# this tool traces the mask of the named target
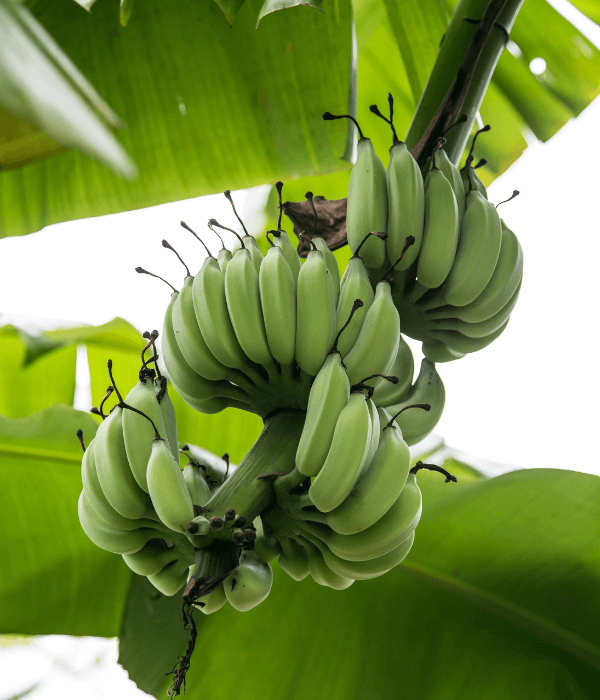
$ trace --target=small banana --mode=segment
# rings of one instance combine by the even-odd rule
[[[134,553],[122,555],[124,560],[127,565],[134,573],[145,576],[157,574],[166,566],[180,557],[181,554],[176,547],[168,547],[163,540],[150,540],[140,551]]]
[[[227,599],[223,584],[222,584],[210,593],[198,600],[205,605],[195,605],[195,607],[201,610],[206,615],[212,614],[222,608],[227,603]]]
[[[372,399],[368,397],[367,401],[367,405],[371,422],[371,437],[369,449],[359,477],[359,481],[369,468],[378,448],[382,426],[380,426],[380,416],[377,407]]]
[[[307,476],[316,476],[320,471],[325,461],[330,448],[337,421],[342,411],[347,404],[350,397],[350,384],[346,373],[343,368],[340,353],[334,352],[328,355],[313,384],[309,396],[306,418],[296,453],[295,465],[299,472]]]
[[[176,412],[168,392],[168,379],[164,376],[162,376],[155,381],[154,385],[166,433],[166,438],[172,454],[175,460],[179,460],[179,446],[177,430]]]
[[[281,567],[286,573],[296,581],[300,581],[306,578],[310,574],[308,559],[306,552],[296,541],[287,537],[283,537],[279,540],[282,552],[278,560]]]
[[[207,503],[211,496],[211,490],[200,468],[191,461],[183,468],[183,478],[188,490],[193,505],[203,506]]]
[[[231,476],[238,466],[232,463],[228,465],[223,458],[216,455],[202,447],[194,445],[190,443],[186,443],[182,448],[183,451],[188,453],[194,462],[206,468],[207,471],[211,478],[219,484],[223,484],[227,476]]]
[[[402,400],[412,385],[414,373],[414,359],[410,347],[401,335],[398,350],[393,364],[389,371],[389,374],[398,378],[397,384],[387,381],[383,381],[376,387],[372,397],[377,406],[383,406],[392,405]]]
[[[324,239],[320,236],[315,236],[310,240],[312,240],[317,249],[322,253],[324,261],[331,276],[334,290],[334,302],[337,307],[340,290],[340,280],[339,267],[335,256],[328,246]]]
[[[299,543],[305,550],[307,555],[310,573],[313,579],[317,584],[337,590],[344,590],[353,584],[355,580],[341,576],[333,571],[327,564],[320,550],[311,541],[306,538],[300,536],[297,538]]]
[[[173,561],[157,573],[147,577],[151,584],[165,596],[173,596],[186,585],[188,570],[190,568],[191,562],[183,558]]]
[[[350,258],[342,279],[336,314],[336,331],[338,335],[347,322],[353,309],[355,300],[359,299],[363,302],[363,306],[356,310],[347,326],[339,337],[337,347],[342,356],[346,356],[355,343],[364,322],[365,316],[373,302],[375,295],[361,257],[356,254]]]
[[[508,324],[508,320],[501,327],[489,335],[481,338],[470,338],[456,331],[437,331],[435,335],[437,339],[448,345],[453,351],[466,354],[479,351],[485,348],[500,336]]]
[[[147,481],[152,504],[161,522],[174,531],[186,533],[186,524],[194,518],[192,503],[179,463],[175,461],[165,440],[156,436],[152,442],[152,449],[147,468]]]
[[[487,189],[477,174],[475,169],[470,164],[466,164],[460,171],[461,179],[463,183],[465,194],[471,189],[479,191],[482,196],[487,199]],[[480,162],[481,165],[485,165],[488,161],[483,158]]]
[[[464,214],[465,202],[465,189],[461,173],[457,167],[449,158],[443,147],[437,150],[435,156],[435,164],[442,172],[451,185],[455,195],[457,203],[459,220],[459,229]]]
[[[399,403],[386,407],[387,412],[395,416],[395,420],[401,431],[404,441],[409,445],[415,444],[426,437],[433,429],[438,422],[442,414],[445,402],[445,391],[443,383],[433,363],[426,358],[422,360],[419,374],[412,388]],[[427,404],[431,406],[429,411],[418,408],[407,408],[416,404]],[[400,415],[395,415],[401,411]]]
[[[268,251],[261,265],[259,277],[260,299],[269,349],[274,359],[282,365],[291,364],[294,360],[296,340],[296,285],[294,277],[280,247],[273,245]]]
[[[372,461],[346,499],[336,508],[327,514],[325,521],[333,530],[341,534],[351,535],[366,529],[375,524],[394,504],[404,487],[409,472],[411,459],[409,447],[403,439],[401,429],[385,409],[379,407],[378,412],[382,428],[377,450]]]
[[[318,510],[324,513],[332,510],[345,500],[358,479],[368,456],[371,443],[372,423],[367,402],[362,391],[351,394],[348,402],[341,412],[336,423],[329,451],[321,469],[309,488],[309,497]]]
[[[229,603],[238,611],[248,611],[264,601],[269,594],[272,586],[273,573],[270,565],[262,561],[256,553],[250,550],[242,551],[237,569],[227,578],[223,585],[226,597]]]
[[[255,268],[257,275],[259,274],[261,265],[263,260],[263,256],[254,237],[248,234],[242,237],[242,239],[245,248],[249,251],[251,259]]]
[[[281,546],[276,538],[272,535],[266,532],[260,517],[255,521],[256,525],[256,539],[254,542],[254,550],[263,562],[269,562],[279,557],[282,552]]]
[[[422,498],[414,473],[409,473],[406,483],[399,497],[382,518],[368,528],[352,535],[343,535],[335,532],[326,526],[307,523],[302,524],[309,533],[323,541],[335,555],[347,561],[364,561],[380,557],[390,552],[407,539],[414,531],[420,519],[422,510]]]
[[[331,284],[328,280],[329,273],[321,252],[315,248],[308,253],[306,261],[302,266],[298,277],[297,294],[296,339],[295,358],[302,369],[310,375],[316,376],[332,346],[335,337],[336,313]]]
[[[424,355],[430,362],[435,363],[447,362],[462,358],[467,354],[453,350],[445,343],[438,340],[429,339],[423,342],[422,350]]]
[[[300,258],[296,250],[290,241],[287,233],[282,230],[275,230],[268,232],[273,235],[273,241],[274,245],[280,248],[289,266],[295,281],[297,283],[301,265]]]

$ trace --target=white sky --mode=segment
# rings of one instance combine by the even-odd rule
[[[596,437],[600,380],[596,365],[600,242],[599,206],[600,192],[598,130],[600,107],[599,100],[548,143],[532,145],[523,157],[488,189],[490,199],[498,203],[518,188],[522,195],[502,208],[502,216],[520,238],[525,254],[524,280],[520,298],[505,333],[488,348],[458,361],[437,366],[447,388],[447,406],[436,430],[450,445],[478,457],[517,466],[571,469],[600,474]],[[167,238],[196,273],[204,257],[201,245],[178,225],[182,218],[198,232],[216,254],[220,244],[204,225],[210,216],[232,226],[232,214],[222,194],[117,215],[60,224],[28,237],[0,239],[0,299],[4,300],[0,324],[47,319],[100,324],[120,315],[142,330],[160,327],[170,291],[159,281],[137,275],[133,269],[139,264],[179,286],[185,272],[172,253],[161,248],[160,239]],[[143,697],[116,664],[116,640],[53,637],[36,639],[26,647],[0,648],[0,697],[7,697],[40,681],[40,687],[28,696],[31,700],[74,699],[96,700],[116,693],[123,699]],[[233,194],[244,219],[260,231],[256,211],[260,211],[267,188]],[[561,11],[566,3],[551,0]],[[600,45],[600,31],[591,36]]]

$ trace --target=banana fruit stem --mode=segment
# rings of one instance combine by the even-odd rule
[[[255,444],[232,475],[204,506],[209,510],[208,518],[218,515],[223,518],[227,509],[234,509],[237,515],[243,515],[249,523],[275,500],[272,478],[258,478],[265,475],[277,473],[289,473],[294,469],[296,452],[305,419],[305,411],[286,410],[277,413],[266,419],[264,429]]]

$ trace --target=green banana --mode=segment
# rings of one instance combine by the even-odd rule
[[[449,158],[443,147],[437,150],[435,154],[435,164],[442,172],[451,185],[454,192],[458,207],[459,225],[459,229],[464,214],[465,202],[465,188],[461,174],[458,168]]]
[[[187,523],[194,518],[192,503],[179,463],[175,461],[165,441],[161,438],[155,438],[152,442],[152,449],[147,468],[147,481],[152,504],[161,522],[174,531],[186,533]]]
[[[297,285],[299,271],[300,273],[301,263],[300,258],[296,250],[291,242],[287,233],[282,230],[269,231],[273,234],[273,241],[274,245],[280,248],[292,272],[294,279]]]
[[[122,417],[124,443],[129,464],[134,477],[141,489],[148,493],[146,471],[152,448],[152,442],[155,432],[149,420],[135,411],[125,410]],[[161,434],[166,432],[162,414],[157,398],[154,382],[151,378],[140,373],[140,380],[126,396],[125,402],[129,405],[145,414],[152,420]]]
[[[272,586],[273,573],[270,565],[262,561],[256,553],[250,550],[246,550],[241,553],[238,567],[223,584],[226,597],[233,608],[239,611],[248,611],[264,601],[269,594]]]
[[[353,253],[369,232],[387,232],[388,216],[388,192],[384,165],[375,152],[370,139],[362,137],[358,142],[357,160],[352,169],[348,189],[346,224],[348,244]],[[381,268],[385,260],[385,242],[377,236],[371,236],[360,251],[365,265],[371,268]]]
[[[406,483],[399,497],[389,510],[374,524],[358,533],[350,535],[343,535],[335,532],[326,526],[320,526],[316,524],[304,523],[302,527],[314,536],[322,540],[336,556],[347,561],[364,561],[380,557],[390,552],[407,539],[414,531],[420,519],[422,510],[422,497],[414,474],[409,473]]]
[[[351,385],[357,384],[368,376],[379,374],[388,374],[393,364],[397,354],[400,340],[400,317],[392,299],[390,283],[385,279],[377,284],[374,300],[366,315],[358,336],[352,348],[344,358],[344,362]],[[366,383],[370,386],[375,387],[383,380],[379,377],[375,377]]]
[[[328,270],[321,252],[313,248],[308,254],[306,261],[302,266],[298,277],[297,294],[296,337],[295,358],[302,369],[310,375],[316,376],[332,346],[335,337],[336,315],[334,299],[331,293],[331,284],[328,280]]]
[[[428,404],[432,407],[428,411],[418,408],[411,408],[403,411],[395,419],[401,431],[404,441],[409,445],[413,445],[423,439],[432,431],[442,415],[445,402],[445,391],[443,383],[432,362],[426,358],[422,360],[419,374],[412,388],[403,398],[401,402],[385,407],[390,414],[395,416],[399,411],[415,404]]]
[[[103,520],[93,509],[87,497],[86,491],[82,490],[78,503],[78,513],[81,526],[88,538],[97,546],[106,551],[123,554],[128,554],[140,551],[149,540],[162,536],[162,532],[154,529],[142,527],[131,530],[122,530],[114,527]]]
[[[522,248],[516,236],[501,219],[502,237],[500,251],[497,264],[493,274],[488,284],[478,297],[468,305],[459,307],[453,310],[453,315],[465,322],[475,323],[489,319],[501,310],[511,298],[520,284],[523,271],[523,253]]]
[[[390,159],[386,173],[389,203],[389,216],[387,228],[388,236],[386,243],[387,247],[388,258],[392,263],[400,256],[407,237],[412,235],[415,239],[414,243],[406,252],[398,266],[398,270],[406,270],[417,258],[421,245],[423,234],[424,212],[424,185],[422,176],[418,165],[404,142],[397,141],[390,149]]]
[[[377,450],[370,464],[345,500],[336,508],[327,514],[325,521],[336,533],[351,535],[367,529],[378,521],[394,504],[404,487],[409,472],[411,459],[409,448],[403,438],[399,426],[385,409],[379,407],[378,412],[382,428]]]
[[[412,384],[414,373],[414,359],[410,348],[401,334],[398,350],[393,364],[389,371],[389,374],[398,378],[397,384],[387,381],[383,381],[377,385],[373,394],[372,398],[377,406],[386,406],[399,402],[406,394],[409,390]]]
[[[179,559],[169,564],[156,574],[146,576],[151,584],[165,596],[174,596],[180,589],[184,587],[187,581],[187,574],[191,563],[184,559]]]
[[[346,373],[343,368],[340,354],[335,352],[328,355],[322,367],[316,377],[310,391],[305,422],[296,453],[295,465],[299,472],[307,476],[316,476],[320,471],[325,461],[330,448],[337,421],[342,411],[347,404],[350,397],[350,384]]]
[[[281,567],[286,573],[296,581],[300,581],[306,578],[310,574],[308,559],[306,552],[296,541],[286,537],[282,537],[279,541],[282,549],[282,552],[278,560]]]
[[[344,501],[356,483],[366,462],[371,444],[372,424],[367,402],[362,391],[351,394],[348,402],[339,415],[335,427],[329,451],[321,469],[309,488],[309,497],[318,510],[324,513],[332,510]]]
[[[469,165],[465,165],[460,171],[461,179],[463,183],[465,193],[467,193],[473,189],[478,191],[481,195],[487,199],[487,190],[485,186],[478,176],[475,169]]]
[[[495,207],[476,190],[472,190],[467,194],[465,214],[463,219],[458,247],[452,268],[444,283],[442,293],[446,303],[456,306],[464,306],[474,301],[483,291],[491,279],[498,260],[502,236],[500,220]]]
[[[337,590],[345,590],[353,584],[355,580],[341,576],[333,571],[327,564],[319,548],[314,545],[311,541],[304,537],[298,536],[298,541],[305,550],[307,555],[310,573],[313,579],[317,584]]]
[[[422,351],[424,355],[430,362],[435,363],[447,362],[462,358],[467,354],[453,350],[445,343],[438,340],[429,339],[423,342]]]
[[[218,253],[217,257],[217,261],[220,269],[224,275],[226,270],[227,265],[232,258],[232,253],[227,249],[223,247]]]
[[[320,540],[308,534],[303,535],[319,548],[326,563],[332,571],[341,576],[358,580],[366,580],[380,576],[397,566],[406,558],[413,544],[415,535],[414,530],[400,545],[386,554],[376,558],[364,561],[347,561],[337,556]]]
[[[246,233],[242,238],[243,243],[245,248],[249,251],[251,259],[256,271],[257,275],[259,274],[262,261],[263,261],[263,256],[254,237]]]
[[[253,362],[265,366],[269,366],[274,362],[270,351],[264,323],[260,297],[259,278],[249,250],[245,248],[239,248],[236,252],[227,267],[225,275],[225,294],[230,318],[238,341],[244,352]]]
[[[435,338],[447,344],[453,351],[466,354],[479,351],[486,347],[499,337],[507,326],[508,320],[501,327],[489,335],[482,338],[470,338],[456,331],[437,331]]]
[[[294,360],[296,337],[296,284],[291,270],[284,256],[281,248],[272,245],[263,260],[260,270],[259,278],[260,298],[267,340],[270,351],[274,359],[282,365],[291,364]]]
[[[252,406],[248,404],[246,399],[243,401],[220,397],[204,400],[200,400],[186,393],[182,387],[173,382],[171,382],[179,395],[189,406],[200,412],[207,414],[214,414],[222,411],[227,408],[237,408],[243,410],[253,412]]]
[[[272,535],[265,532],[261,517],[255,521],[256,525],[256,539],[254,542],[254,550],[263,562],[269,562],[279,557],[282,552],[281,546],[276,538]]]
[[[440,169],[434,166],[427,176],[428,184],[425,194],[425,213],[423,238],[417,264],[417,278],[421,286],[429,289],[439,287],[448,276],[453,266],[459,238],[459,215],[456,197],[451,184]]]
[[[201,447],[186,443],[182,449],[190,455],[194,462],[202,466],[206,467],[208,473],[214,480],[220,484],[224,483],[226,476],[231,476],[238,466],[230,462],[228,469],[224,459]]]
[[[378,448],[382,426],[380,426],[380,418],[377,407],[372,399],[367,399],[367,405],[371,422],[371,438],[368,453],[359,477],[359,481],[367,470],[368,470]]]
[[[223,584],[221,585],[205,596],[198,601],[204,603],[204,606],[196,605],[194,606],[201,610],[204,614],[209,615],[219,610],[227,603],[227,599]]]
[[[166,438],[174,458],[177,462],[179,459],[179,446],[177,430],[176,412],[168,392],[168,382],[167,377],[163,376],[155,381],[155,388],[166,433]]]
[[[312,240],[318,250],[322,253],[325,263],[333,281],[334,299],[335,306],[337,306],[340,290],[340,278],[338,262],[335,256],[328,246],[324,239],[320,236],[314,236]]]
[[[157,574],[166,566],[180,557],[181,553],[174,547],[168,547],[163,540],[150,540],[142,549],[134,553],[122,555],[124,560],[127,565],[134,573],[145,576]]]
[[[359,299],[363,302],[363,306],[356,310],[350,322],[339,338],[337,347],[342,356],[346,355],[354,345],[362,327],[366,313],[372,305],[375,295],[361,257],[353,254],[348,263],[341,282],[340,294],[337,305],[336,318],[336,334],[338,334],[347,322],[352,311],[355,300]]]
[[[197,400],[204,401],[218,397],[224,397],[236,400],[243,400],[248,398],[248,393],[226,381],[210,381],[197,374],[185,360],[177,343],[173,329],[172,320],[172,311],[177,299],[178,293],[173,293],[165,314],[161,347],[164,362],[167,368],[171,380],[174,386],[184,389],[185,393]]]
[[[190,461],[183,469],[183,478],[188,490],[193,505],[203,506],[207,503],[211,496],[211,490],[200,468]]]
[[[149,496],[139,486],[131,470],[127,456],[123,432],[123,410],[120,406],[116,406],[109,415],[100,425],[96,434],[94,452],[97,475],[103,492],[109,504],[119,513],[126,518],[135,519],[150,517],[153,513],[152,504]]]

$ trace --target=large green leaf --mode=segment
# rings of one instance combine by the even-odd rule
[[[455,460],[459,484],[444,484],[437,474],[418,474],[424,497],[424,512],[411,553],[399,569],[372,581],[358,582],[343,592],[320,588],[309,579],[296,584],[276,566],[272,593],[262,605],[242,615],[229,607],[202,619],[188,681],[190,695],[232,694],[243,684],[245,698],[302,699],[320,697],[360,697],[368,700],[401,695],[425,700],[525,698],[539,700],[594,697],[600,665],[600,599],[596,594],[600,579],[600,520],[597,507],[600,488],[599,477],[557,470],[520,470],[488,480]],[[141,688],[161,698],[170,681],[148,676],[141,651],[149,646],[148,633],[160,644],[160,630],[149,622],[133,588],[127,608],[140,613],[121,632],[121,660]],[[173,666],[172,645],[165,645],[165,654],[151,659],[166,672]],[[179,618],[180,600],[171,600],[171,618]],[[231,640],[235,640],[237,665],[232,664]],[[170,624],[166,626],[170,638],[175,630]]]
[[[96,432],[96,423],[90,416],[66,406],[55,406],[25,418],[11,419],[0,416],[0,528],[2,532],[3,565],[0,580],[0,632],[31,634],[59,634],[115,636],[121,623],[130,575],[120,556],[104,552],[90,542],[81,529],[77,513],[77,501],[81,488],[81,449],[75,433],[81,427],[87,445]]]
[[[296,10],[272,13],[255,29],[260,0],[247,0],[230,28],[215,3],[210,1],[150,0],[136,11],[135,20],[120,28],[118,0],[96,3],[89,14],[73,2],[35,2],[33,12],[74,61],[116,109],[129,127],[121,140],[142,171],[138,180],[128,184],[96,163],[72,151],[2,174],[0,193],[0,236],[25,234],[55,222],[110,213],[317,172],[336,170],[345,146],[345,130],[329,130],[319,117],[326,108],[346,112],[348,104],[348,79],[351,44],[350,0],[340,0],[338,14]]]

